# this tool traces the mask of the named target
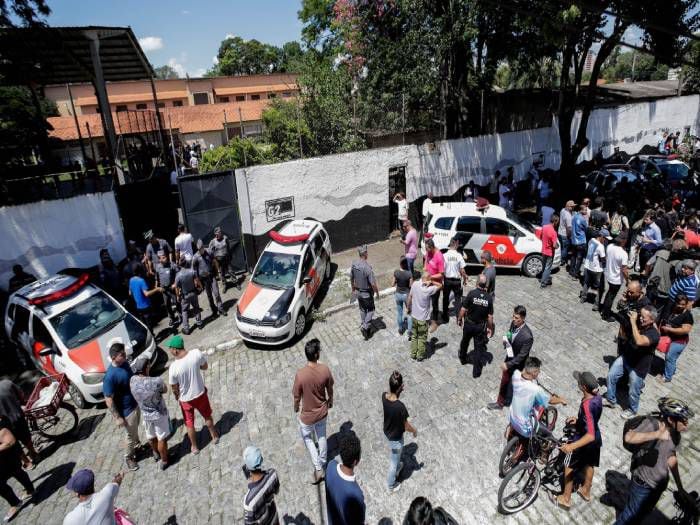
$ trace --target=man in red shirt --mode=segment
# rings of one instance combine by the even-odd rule
[[[431,281],[442,283],[445,270],[445,263],[443,255],[436,247],[431,237],[425,241],[426,253],[424,261],[424,268],[430,275]],[[439,309],[439,299],[440,291],[432,295],[432,308],[430,333],[434,332],[438,326],[438,319],[440,318]]]
[[[543,226],[541,231],[542,251],[544,265],[544,269],[541,276],[540,283],[542,289],[552,284],[551,277],[551,270],[555,251],[558,247],[558,238],[557,231],[559,224],[559,217],[556,213],[551,215],[551,223]]]

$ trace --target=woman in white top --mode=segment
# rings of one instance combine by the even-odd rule
[[[408,203],[405,196],[402,192],[399,192],[394,195],[393,202],[397,204],[398,208],[398,226],[399,231],[402,231],[402,226],[404,221],[408,219]]]

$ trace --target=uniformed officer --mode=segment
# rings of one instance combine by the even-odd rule
[[[225,292],[226,290],[226,278],[229,272],[229,265],[230,261],[228,240],[227,236],[223,234],[221,227],[216,227],[214,231],[215,236],[210,242],[208,248],[214,259],[214,267],[216,271],[216,278],[221,280],[224,284]]]
[[[178,267],[170,262],[170,260],[163,250],[157,252],[159,261],[155,268],[156,286],[163,288],[163,300],[169,319],[169,327],[173,328],[179,321],[177,313],[178,307],[176,293],[174,289],[175,277],[178,272]]]
[[[181,305],[182,327],[182,331],[185,335],[189,335],[190,331],[189,324],[189,307],[193,308],[198,329],[202,327],[201,311],[198,300],[198,291],[202,289],[201,283],[185,257],[180,258],[180,269],[175,278],[175,287],[178,299]]]
[[[222,302],[217,282],[214,276],[214,258],[204,245],[200,238],[196,244],[197,250],[192,259],[192,268],[199,279],[206,293],[212,315],[216,313],[219,315],[226,315]]]
[[[465,271],[466,263],[462,254],[457,250],[458,244],[457,239],[453,238],[449,244],[448,250],[444,255],[445,272],[444,277],[442,313],[442,318],[444,323],[449,323],[449,300],[451,291],[454,295],[455,311],[460,308],[462,300],[462,284],[467,285],[467,275]]]
[[[477,287],[469,292],[462,302],[462,306],[459,312],[457,321],[459,325],[464,327],[459,353],[460,362],[464,365],[470,361],[473,365],[473,378],[480,377],[486,357],[487,343],[494,331],[493,308],[493,299],[487,291],[488,285],[488,277],[481,273],[478,277]],[[472,359],[467,358],[468,347],[473,337],[474,341],[474,355]]]
[[[351,283],[353,295],[356,295],[359,307],[361,323],[361,332],[365,340],[369,339],[372,334],[370,328],[374,313],[375,308],[373,296],[379,297],[379,293],[372,267],[368,264],[367,260],[368,254],[366,245],[361,245],[358,250],[360,259],[353,262],[351,269]]]

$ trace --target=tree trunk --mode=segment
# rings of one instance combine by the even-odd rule
[[[570,70],[572,63],[573,45],[568,41],[562,53],[562,67],[560,77],[559,95],[557,115],[558,115],[558,128],[561,152],[561,158],[560,173],[565,174],[570,172],[573,167],[573,163],[571,157],[571,131],[570,131],[573,113],[570,108],[575,105],[570,99],[575,97],[575,93],[570,93]]]

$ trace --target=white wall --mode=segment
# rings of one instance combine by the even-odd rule
[[[112,192],[95,194],[83,195],[63,200],[42,201],[23,205],[0,207],[0,244],[3,248],[0,258],[0,287],[7,289],[13,264],[22,264],[26,271],[43,278],[67,267],[90,267],[99,263],[98,251],[107,247],[116,263],[125,257],[126,251],[117,204]]]
[[[207,147],[207,149],[211,143],[216,147],[223,145],[223,131],[207,131],[205,132],[189,133],[181,134],[182,142],[192,145],[199,143],[202,148]]]

